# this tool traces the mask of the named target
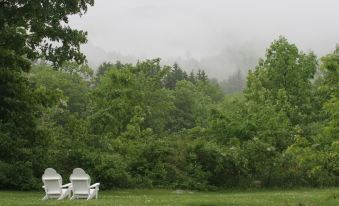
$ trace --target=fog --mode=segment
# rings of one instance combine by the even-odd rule
[[[160,57],[164,63],[172,64],[176,60],[187,71],[191,70],[204,69],[212,78],[224,79],[238,69],[245,71],[255,66],[259,57],[263,57],[265,50],[273,40],[281,35],[286,37],[290,42],[294,43],[304,52],[313,51],[319,56],[331,52],[339,41],[339,1],[335,0],[95,0],[95,6],[90,8],[86,14],[81,17],[72,16],[70,20],[71,27],[88,31],[88,44],[83,46],[83,52],[87,55],[89,64],[95,68],[103,61],[112,61],[119,60],[134,63],[137,59],[154,58]]]

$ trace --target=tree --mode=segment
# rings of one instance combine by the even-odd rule
[[[337,45],[335,51],[332,53],[325,56],[320,59],[322,63],[320,67],[320,76],[318,79],[318,89],[321,93],[322,96],[324,100],[327,100],[332,97],[338,97],[338,93],[339,87],[338,83],[339,81],[339,45]]]
[[[86,32],[72,29],[68,26],[68,15],[80,14],[81,15],[87,11],[88,5],[94,5],[94,0],[74,0],[70,1],[66,0],[62,1],[52,0],[39,1],[21,0],[5,0],[0,2],[0,62],[2,67],[19,67],[24,71],[28,71],[30,67],[30,60],[34,60],[38,58],[44,58],[52,62],[55,66],[59,66],[66,60],[74,60],[80,64],[85,60],[85,56],[80,51],[80,44],[86,42]]]
[[[204,70],[200,70],[199,68],[197,75],[197,79],[201,81],[203,81],[203,82],[208,80],[208,78]]]
[[[220,85],[225,94],[230,94],[234,93],[241,92],[243,91],[246,85],[246,80],[244,76],[242,74],[240,70],[237,70],[237,71],[230,76],[229,76],[227,80],[222,81]]]
[[[194,84],[196,81],[196,76],[193,70],[192,70],[189,75],[188,78],[188,80],[192,82]]]
[[[188,80],[187,73],[181,69],[177,63],[174,63],[173,68],[166,76],[164,79],[164,84],[165,88],[172,89],[172,90],[175,89],[176,85],[177,82],[183,80]]]
[[[36,187],[46,162],[46,148],[47,140],[43,132],[38,126],[38,119],[43,112],[43,108],[55,104],[58,99],[58,93],[53,93],[42,87],[34,87],[26,76],[31,67],[31,61],[42,59],[52,62],[55,67],[61,66],[64,61],[73,60],[78,63],[84,62],[85,57],[80,51],[80,44],[86,42],[86,32],[71,29],[68,25],[68,15],[81,14],[86,12],[88,5],[93,5],[94,0],[65,0],[61,1],[53,0],[36,1],[26,0],[2,0],[0,4],[0,143],[1,156],[0,165],[1,174],[0,183],[0,188],[27,189]]]
[[[175,108],[172,112],[170,117],[170,123],[168,126],[169,130],[174,132],[179,131],[183,129],[190,129],[196,127],[196,126],[205,127],[207,126],[207,122],[209,111],[209,106],[212,102],[210,97],[206,95],[195,85],[189,81],[184,80],[179,82],[178,81],[176,88],[174,92],[174,102]]]
[[[338,144],[339,124],[339,62],[339,45],[337,45],[334,52],[321,58],[322,65],[320,66],[321,74],[318,80],[317,88],[320,101],[320,110],[324,117],[324,123],[321,136],[321,142],[328,144]],[[337,143],[333,142],[335,139]]]
[[[205,81],[197,81],[195,85],[199,88],[197,89],[202,92],[205,96],[210,97],[213,102],[221,102],[224,97],[224,95],[220,87],[218,82],[215,80],[211,80],[207,78],[207,80]]]
[[[165,127],[169,111],[173,106],[172,94],[169,91],[162,88],[162,80],[167,73],[169,68],[165,66],[161,68],[159,59],[142,61],[135,65],[122,65],[120,69],[116,67],[111,67],[100,79],[92,95],[94,113],[91,115],[93,131],[98,134],[110,133],[113,137],[117,137],[121,135],[130,136],[134,138],[142,136],[142,132],[147,129],[161,133]]]
[[[114,66],[115,65],[110,62],[103,62],[98,68],[96,74],[96,75],[98,78],[103,75],[107,72],[109,68]]]
[[[59,70],[55,70],[50,66],[41,64],[33,66],[30,77],[30,81],[33,81],[35,87],[44,87],[47,91],[54,92],[62,92],[66,98],[65,105],[69,111],[73,113],[77,113],[83,116],[85,115],[88,103],[88,94],[90,90],[91,78],[93,71],[87,66],[82,65],[78,65],[75,63],[65,62]]]
[[[291,121],[295,125],[310,122],[310,115],[313,109],[310,107],[312,100],[312,85],[311,80],[315,75],[317,64],[316,56],[312,53],[306,54],[299,52],[297,47],[293,44],[288,43],[287,39],[280,37],[279,39],[273,42],[267,50],[265,59],[260,61],[259,64],[254,71],[250,71],[247,80],[247,86],[245,93],[247,98],[258,102],[261,101],[272,101],[273,104],[280,104],[279,108],[286,112]],[[260,92],[265,93],[264,95],[259,95]],[[264,98],[261,100],[257,98],[262,97]]]

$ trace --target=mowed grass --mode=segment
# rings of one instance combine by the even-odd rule
[[[28,192],[6,191],[0,191],[0,206],[22,205],[39,206],[51,205],[64,206],[76,205],[83,206],[102,206],[153,206],[157,205],[166,206],[238,206],[339,206],[339,188],[331,188],[329,189],[310,189],[288,190],[273,190],[251,191],[198,192],[161,190],[130,190],[108,191],[99,191],[99,200],[65,200],[61,201],[53,200],[42,201],[43,192]]]

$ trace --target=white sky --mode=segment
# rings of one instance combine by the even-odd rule
[[[322,55],[332,51],[339,40],[339,0],[95,0],[95,4],[83,17],[71,17],[71,27],[87,30],[89,43],[108,51],[115,51],[125,55],[132,55],[138,58],[143,57],[149,58],[156,57],[166,58],[190,55],[197,59],[215,55],[225,48],[234,45],[252,44],[257,46],[261,49],[267,48],[270,42],[282,34],[304,51],[313,50],[317,55]]]

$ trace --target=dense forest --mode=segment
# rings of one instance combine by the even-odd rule
[[[24,10],[15,17],[23,21],[13,20],[8,11],[1,20],[0,81],[0,188],[25,190],[41,188],[41,176],[45,168],[53,167],[67,179],[73,168],[82,167],[89,173],[94,181],[100,181],[103,189],[120,188],[174,188],[204,190],[241,187],[339,186],[339,46],[331,53],[320,58],[311,53],[304,53],[282,36],[268,47],[266,54],[247,75],[247,80],[242,80],[241,73],[228,80],[230,94],[225,94],[218,82],[210,80],[204,70],[188,73],[179,65],[163,66],[158,58],[131,64],[105,62],[95,71],[82,63],[85,57],[79,53],[79,44],[86,42],[85,33],[60,27],[56,32],[51,32],[45,22],[57,26],[66,15],[86,11],[88,1],[80,1],[79,5],[69,5],[62,15],[54,12],[53,8],[39,11],[48,14],[26,22],[30,13]],[[46,34],[65,43],[61,47],[53,49],[47,41],[40,51],[36,49]],[[35,32],[27,33],[15,29],[24,27],[28,23]],[[243,91],[234,93],[233,84],[239,84]],[[14,37],[17,41],[8,41]],[[15,6],[8,4],[8,8]]]
[[[324,55],[319,63],[313,53],[307,54],[299,51],[295,45],[288,43],[286,39],[280,38],[267,49],[266,57],[260,61],[257,67],[249,72],[244,92],[225,96],[216,82],[210,81],[204,71],[188,74],[176,64],[172,66],[160,66],[160,59],[142,61],[135,65],[116,63],[103,63],[95,73],[87,66],[80,66],[75,63],[65,63],[56,69],[42,61],[35,64],[29,73],[2,69],[1,78],[1,171],[0,182],[2,188],[25,189],[39,186],[41,174],[46,167],[54,167],[67,176],[76,166],[86,168],[95,180],[100,181],[105,188],[136,187],[156,187],[202,189],[255,186],[254,182],[263,186],[289,187],[294,186],[338,186],[339,158],[338,126],[339,116],[338,84],[339,80],[339,46],[333,54]]]

